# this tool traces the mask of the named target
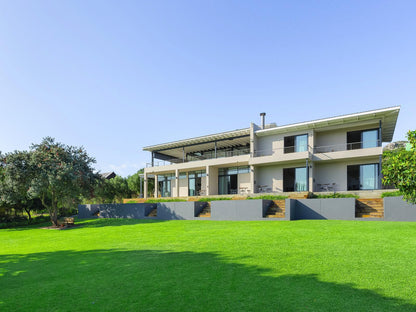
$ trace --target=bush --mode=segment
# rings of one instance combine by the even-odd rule
[[[399,191],[393,191],[389,192],[384,192],[381,194],[381,198],[388,197],[398,197],[404,195]]]
[[[207,198],[202,198],[198,199],[198,202],[206,202],[217,201],[226,200],[230,200],[233,198],[229,197],[205,197]]]
[[[154,199],[149,199],[144,202],[147,203],[153,203],[170,202],[186,202],[186,200],[184,199],[166,199],[160,198],[156,198]]]
[[[247,197],[247,199],[255,199],[272,200],[281,200],[289,198],[287,197],[289,196],[279,195],[260,195],[262,196]]]
[[[318,199],[327,198],[354,198],[358,199],[359,197],[358,195],[350,194],[332,193],[334,194],[321,194],[317,195],[312,193],[309,198],[320,198]]]

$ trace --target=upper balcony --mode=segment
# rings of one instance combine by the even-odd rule
[[[243,148],[228,150],[222,150],[203,152],[195,152],[186,154],[182,159],[177,158],[173,157],[160,160],[153,160],[153,163],[146,163],[146,168],[153,167],[167,166],[169,165],[186,163],[193,162],[209,160],[226,158],[247,155],[247,157],[250,153],[250,147],[245,147]]]
[[[311,147],[307,145],[303,145],[301,146],[288,146],[281,148],[275,148],[271,149],[259,150],[255,151],[250,160],[250,164],[255,165],[268,163],[285,162],[289,162],[299,160],[309,159],[309,156],[312,151]]]
[[[377,156],[382,154],[381,140],[367,140],[369,141],[364,141],[332,145],[322,146],[318,146],[313,149],[313,160],[317,161],[324,160],[332,160],[350,158],[364,157],[373,156]]]
[[[175,168],[203,166],[206,164],[227,163],[223,158],[230,158],[230,162],[235,158],[242,158],[248,161],[250,150],[250,128],[242,129],[219,133],[177,141],[150,146],[143,148],[143,150],[151,152],[152,157],[151,162],[146,165],[147,168],[154,167],[178,165]]]

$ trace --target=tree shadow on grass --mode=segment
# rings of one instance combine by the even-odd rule
[[[93,219],[78,219],[76,220],[76,224],[81,225],[87,227],[92,227],[96,228],[100,227],[115,226],[134,225],[137,224],[150,224],[170,221],[168,220],[164,220],[149,218],[144,219],[120,218],[95,218]]]
[[[269,270],[230,262],[213,253],[174,252],[150,250],[136,251],[108,250],[94,250],[92,251],[62,251],[24,255],[17,254],[0,256],[0,310],[7,311],[21,310],[40,311],[58,310],[63,311],[416,311],[416,306],[397,298],[388,298],[371,290],[357,289],[352,285],[321,281],[317,275],[293,275],[271,276]]]
[[[97,228],[99,227],[116,226],[130,225],[141,224],[149,224],[170,221],[168,220],[163,220],[150,218],[142,219],[106,218],[92,218],[90,219],[75,219],[75,224],[76,226],[72,228],[70,227],[64,230],[74,230],[85,227]],[[33,224],[29,225],[10,228],[0,229],[7,231],[21,231],[37,229],[43,228],[51,226],[51,222],[44,222],[46,223]]]

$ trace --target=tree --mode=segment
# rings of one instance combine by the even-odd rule
[[[0,200],[3,204],[21,211],[25,210],[29,219],[29,224],[31,221],[31,210],[34,205],[34,199],[29,195],[28,190],[30,189],[32,180],[34,176],[34,169],[31,163],[31,153],[26,151],[17,151],[4,155],[0,155],[1,168],[0,189]]]
[[[388,185],[394,185],[403,195],[403,199],[412,203],[416,203],[416,131],[410,131],[406,134],[410,144],[410,149],[401,148],[383,153],[383,166],[382,170],[383,178],[383,184]]]
[[[128,187],[130,191],[132,196],[136,196],[140,194],[140,186],[141,180],[140,175],[140,171],[138,171],[138,172],[132,175],[127,177],[127,179]]]
[[[43,204],[48,210],[53,225],[58,227],[58,208],[67,206],[69,204],[76,204],[79,200],[81,195],[87,198],[91,196],[93,191],[94,186],[99,178],[99,176],[93,172],[92,164],[95,163],[95,159],[89,157],[84,148],[69,146],[56,142],[52,137],[47,137],[39,144],[31,146],[32,156],[31,163],[35,171],[33,177],[29,193],[33,197],[39,197]]]
[[[94,191],[94,195],[97,200],[98,198],[98,203],[122,203],[122,198],[130,198],[132,192],[129,188],[127,179],[119,176],[117,176],[109,180],[101,179],[97,185]]]

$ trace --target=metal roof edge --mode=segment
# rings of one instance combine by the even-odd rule
[[[250,128],[241,128],[243,129],[238,129],[234,130],[211,134],[203,136],[190,138],[181,140],[168,142],[149,146],[143,147],[143,151],[153,151],[156,149],[160,148],[164,148],[170,145],[179,144],[184,144],[188,143],[188,144],[192,143],[189,141],[194,141],[208,139],[219,136],[226,135],[230,135],[234,134],[237,135],[241,134],[245,134],[249,135],[250,133]],[[232,137],[231,135],[230,138]]]
[[[302,126],[313,125],[320,123],[340,120],[348,118],[352,118],[386,112],[392,112],[396,110],[400,110],[401,106],[394,106],[380,109],[365,111],[357,113],[342,115],[326,118],[303,122],[290,124],[268,129],[263,129],[255,131],[256,134],[265,135],[289,128],[293,128]]]

